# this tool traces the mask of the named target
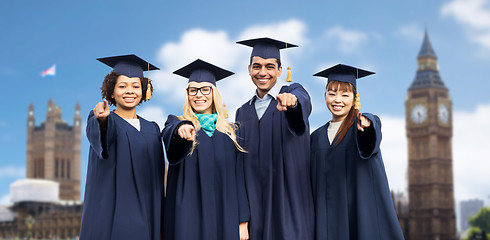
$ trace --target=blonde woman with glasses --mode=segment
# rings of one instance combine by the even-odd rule
[[[206,240],[225,239],[248,239],[247,225],[250,217],[247,197],[245,189],[242,163],[237,160],[237,151],[246,151],[238,144],[235,133],[235,125],[226,121],[224,104],[216,87],[216,82],[233,74],[233,73],[198,59],[173,73],[189,79],[183,109],[183,115],[178,117],[170,115],[162,132],[170,166],[168,172],[163,231],[165,239],[202,239]]]

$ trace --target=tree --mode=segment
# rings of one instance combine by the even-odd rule
[[[484,207],[480,209],[476,215],[470,218],[469,222],[472,227],[477,227],[486,232],[486,233],[490,233],[490,208],[486,207]]]
[[[486,234],[486,233],[481,231],[479,228],[475,227],[471,227],[468,232],[466,238],[464,237],[461,239],[466,240],[486,240],[490,239],[490,234]]]

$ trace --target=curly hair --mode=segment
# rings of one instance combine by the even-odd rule
[[[102,84],[101,88],[101,93],[102,99],[106,99],[109,105],[113,106],[117,106],[114,98],[112,97],[117,80],[120,75],[112,71],[112,72],[106,75]],[[142,97],[139,103],[138,104],[139,106],[142,102],[146,101],[146,95],[148,84],[149,82],[150,84],[150,90],[152,94],[153,92],[153,87],[151,83],[153,81],[145,77],[141,77],[143,78],[140,78],[141,82],[142,92]]]

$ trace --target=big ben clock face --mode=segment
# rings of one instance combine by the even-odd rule
[[[412,109],[410,113],[410,117],[413,122],[417,124],[420,124],[424,122],[427,117],[427,109],[424,105],[420,104],[416,104]]]
[[[444,104],[440,104],[438,108],[438,117],[441,123],[446,124],[448,123],[449,119],[449,111],[448,107]]]

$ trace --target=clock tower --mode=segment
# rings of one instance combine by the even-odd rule
[[[426,29],[422,46],[417,58],[418,66],[415,78],[408,90],[408,95],[405,103],[406,111],[406,130],[408,141],[408,178],[409,212],[409,229],[407,239],[428,240],[451,240],[456,239],[456,232],[454,204],[452,158],[452,105],[448,90],[441,79],[438,68],[437,57],[432,47]]]

